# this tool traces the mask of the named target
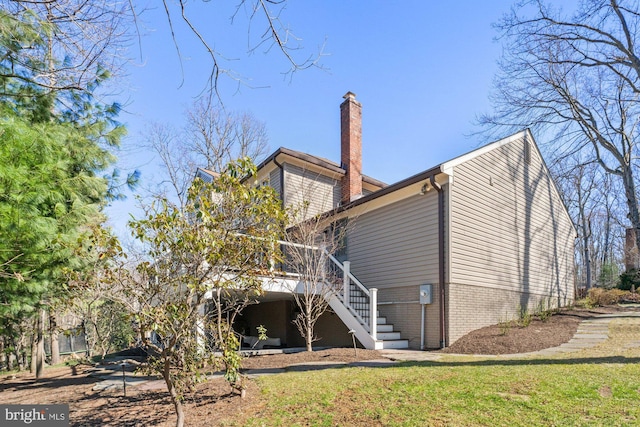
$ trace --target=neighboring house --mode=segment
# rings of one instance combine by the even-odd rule
[[[352,328],[365,348],[407,347],[418,349],[448,346],[470,331],[508,319],[516,318],[521,310],[536,311],[570,304],[574,299],[574,240],[576,233],[570,217],[530,132],[526,130],[443,163],[389,186],[362,174],[361,106],[350,91],[341,105],[341,165],[318,157],[283,148],[279,149],[258,166],[258,183],[271,186],[278,191],[286,207],[307,200],[310,214],[325,213],[354,220],[348,231],[346,249],[340,258],[347,270],[350,303],[344,304],[342,295],[332,301],[332,309],[317,325],[318,346],[349,345],[351,341],[348,331]],[[279,337],[285,346],[298,346],[304,344],[291,322],[296,310],[287,287],[273,285],[260,304],[248,308],[243,317],[245,333],[251,334],[258,325],[265,325],[270,337]],[[208,172],[200,169],[199,174],[207,179]],[[366,301],[358,307],[356,299]],[[359,291],[356,281],[365,287]]]

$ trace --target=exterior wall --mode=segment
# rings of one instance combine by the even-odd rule
[[[521,138],[473,158],[454,167],[453,181],[450,194],[450,276],[448,280],[448,345],[469,331],[515,317],[522,307],[534,312],[538,309],[566,305],[574,299],[573,275],[573,249],[575,232],[538,151],[531,140],[528,150],[525,139]]]
[[[341,185],[339,180],[330,177],[311,170],[306,170],[301,167],[289,164],[284,164],[284,184],[285,194],[283,199],[286,206],[300,207],[305,203],[309,203],[305,210],[302,220],[307,219],[317,214],[326,212],[336,207],[340,200]]]
[[[349,330],[336,314],[329,309],[318,319],[315,328],[315,335],[321,339],[313,343],[313,347],[348,347],[353,346],[351,335],[348,332]],[[301,346],[304,346],[304,340],[300,337]]]
[[[379,314],[387,318],[387,322],[394,324],[395,330],[400,331],[403,339],[410,339],[410,348],[420,348],[420,333],[421,307],[419,303],[419,285],[432,283],[434,292],[434,302],[426,308],[426,347],[435,348],[439,346],[438,263],[438,231],[437,191],[432,191],[420,196],[418,185],[414,194],[404,199],[371,211],[366,211],[352,220],[348,237],[348,256],[353,274],[368,288],[378,288]]]
[[[295,335],[291,329],[290,315],[292,311],[292,303],[288,300],[282,300],[280,301],[267,301],[254,305],[250,305],[243,310],[241,316],[236,322],[235,326],[236,330],[244,335],[257,336],[257,327],[263,325],[267,330],[267,336],[274,338],[280,338],[282,345],[291,346],[290,342],[295,339]]]
[[[258,326],[263,325],[267,330],[267,336],[274,338],[280,338],[283,347],[305,347],[305,342],[292,321],[296,306],[292,300],[278,300],[274,301],[265,301],[246,307],[243,311],[241,317],[236,320],[235,329],[242,334],[256,336]],[[331,310],[327,310],[316,323],[315,332],[320,339],[314,343],[314,347],[331,346],[335,347],[352,346],[352,340],[347,328],[338,317]]]
[[[280,180],[281,182],[281,169],[277,168],[270,172],[269,177],[269,184],[276,192],[282,199],[282,186]]]
[[[518,309],[520,305],[523,294],[520,290],[509,290],[470,285],[449,284],[446,288],[449,302],[448,317],[450,321],[448,346],[470,331],[486,326],[496,324],[502,321],[517,319],[519,315]],[[538,310],[557,306],[555,297],[538,294],[531,294],[527,296],[529,313],[533,314]]]

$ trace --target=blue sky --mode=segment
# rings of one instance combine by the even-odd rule
[[[480,138],[468,136],[476,129],[473,123],[476,116],[490,109],[488,98],[501,47],[494,40],[496,33],[491,26],[511,5],[506,1],[457,1],[454,8],[451,2],[422,1],[290,0],[280,18],[300,40],[303,49],[296,53],[304,57],[314,54],[324,44],[323,69],[310,68],[285,77],[288,63],[275,49],[247,54],[248,40],[246,20],[241,12],[232,26],[229,19],[234,2],[194,2],[188,10],[207,40],[230,59],[222,64],[243,76],[249,85],[240,85],[223,75],[219,84],[226,108],[233,111],[247,111],[266,124],[271,152],[281,146],[307,152],[339,162],[339,106],[346,91],[353,91],[363,106],[363,173],[390,184],[475,148],[481,143]],[[182,126],[184,110],[203,90],[210,67],[205,51],[184,27],[179,26],[176,33],[183,58],[181,66],[171,39],[163,10],[155,9],[143,13],[141,48],[134,47],[135,61],[129,65],[119,99],[127,105],[120,118],[130,129],[119,156],[123,170],[141,169],[144,184],[158,180],[157,167],[159,161],[140,147],[144,128],[153,121]],[[127,201],[113,203],[108,212],[117,231],[122,234],[129,213],[137,214],[133,198],[130,194]],[[253,41],[263,28],[255,22]]]

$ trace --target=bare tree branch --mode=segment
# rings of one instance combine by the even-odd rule
[[[479,118],[489,136],[530,127],[536,133],[549,138],[548,153],[555,158],[564,158],[579,153],[596,161],[606,173],[619,178],[626,198],[627,216],[632,227],[640,230],[640,212],[638,208],[637,164],[640,145],[639,123],[640,111],[640,56],[636,50],[639,35],[640,15],[637,2],[622,0],[584,0],[575,13],[569,15],[541,0],[521,1],[496,25],[505,48],[492,97],[494,113]]]

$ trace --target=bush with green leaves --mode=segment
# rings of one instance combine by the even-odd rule
[[[206,363],[221,362],[231,386],[242,392],[238,336],[231,326],[241,310],[262,294],[263,277],[272,274],[269,267],[280,260],[278,240],[282,237],[286,216],[277,194],[272,188],[252,184],[257,169],[248,158],[233,162],[210,184],[197,179],[189,189],[187,203],[178,207],[165,198],[158,199],[148,208],[145,218],[130,222],[134,235],[145,245],[147,261],[140,263],[135,274],[138,279],[129,281],[122,293],[137,306],[136,320],[143,332],[141,336],[152,353],[149,368],[164,378],[178,417],[176,426],[184,425],[184,395],[201,379],[200,370]],[[207,344],[211,344],[222,357],[217,359]],[[153,331],[154,340],[146,333]]]
[[[636,269],[632,269],[621,274],[619,280],[617,287],[619,289],[628,291],[638,289],[640,286],[640,270]]]

